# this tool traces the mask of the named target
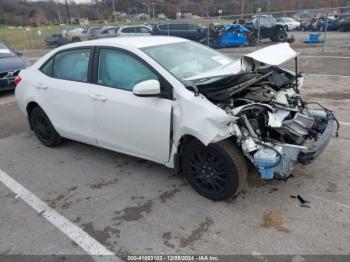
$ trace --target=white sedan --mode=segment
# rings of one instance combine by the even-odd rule
[[[280,17],[282,18],[277,18],[276,21],[283,26],[284,26],[287,31],[292,31],[300,29],[301,23],[293,18],[289,17]]]
[[[30,126],[40,141],[49,148],[60,145],[66,138],[146,159],[163,164],[186,177],[195,190],[205,197],[215,200],[227,199],[238,193],[246,183],[247,171],[247,162],[252,162],[263,179],[285,178],[290,175],[295,162],[306,164],[315,159],[326,146],[331,137],[336,121],[332,113],[324,108],[312,108],[298,95],[304,78],[279,68],[278,65],[296,57],[296,53],[286,43],[264,48],[235,61],[207,47],[181,38],[165,37],[126,37],[118,39],[103,39],[65,45],[50,52],[29,68],[22,71],[16,79],[16,97],[21,111],[28,117]]]

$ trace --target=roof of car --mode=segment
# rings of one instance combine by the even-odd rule
[[[117,47],[121,45],[128,46],[132,46],[139,49],[147,47],[177,43],[189,41],[189,40],[183,38],[164,36],[133,36],[135,37],[129,36],[131,37],[109,38],[101,39],[81,42],[77,43],[69,44],[62,47],[62,49],[66,49],[71,48],[82,46],[115,46]]]

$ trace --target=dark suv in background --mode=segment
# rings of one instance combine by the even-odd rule
[[[201,25],[189,22],[163,22],[154,25],[152,31],[152,35],[159,35],[172,36],[184,38],[195,41],[199,41],[207,37],[207,29]]]
[[[338,31],[343,31],[341,32],[350,31],[350,15],[345,15],[343,16],[339,19],[337,23],[337,27]]]

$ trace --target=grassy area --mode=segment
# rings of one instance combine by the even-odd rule
[[[60,33],[62,29],[73,26],[66,26],[50,25],[52,26],[32,27],[25,27],[21,28],[15,27],[0,27],[0,42],[3,42],[13,49],[16,50],[20,50],[40,48],[46,48],[45,37]],[[223,23],[229,22],[229,20],[219,19],[194,19],[193,22],[202,24],[207,25],[214,22]],[[124,25],[141,24],[147,21],[134,21],[136,22],[123,23],[119,23],[119,25]],[[94,22],[89,25],[94,27]],[[149,23],[153,23],[150,20]]]
[[[8,27],[10,28],[0,27],[0,41],[3,42],[13,49],[18,50],[22,50],[34,48],[45,48],[45,38],[53,34],[59,33],[63,28],[59,26],[46,26],[44,27],[36,27],[16,28]]]

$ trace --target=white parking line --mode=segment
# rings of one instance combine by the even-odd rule
[[[26,202],[30,206],[44,218],[56,227],[77,244],[90,255],[95,256],[99,256],[104,255],[113,256],[113,261],[120,261],[119,258],[115,257],[113,253],[87,233],[71,222],[63,216],[58,213],[57,212],[20,184],[3,171],[0,168],[0,181],[12,191],[20,198]]]
[[[344,122],[339,122],[340,125],[350,126],[350,123]]]
[[[327,74],[323,74],[309,73],[305,73],[305,75],[312,76],[317,76],[332,77],[342,77],[346,78],[350,77],[349,75],[341,75]]]
[[[337,206],[350,209],[350,205],[348,205],[338,202],[324,198],[316,195],[313,195],[311,196],[319,200],[333,204]]]

